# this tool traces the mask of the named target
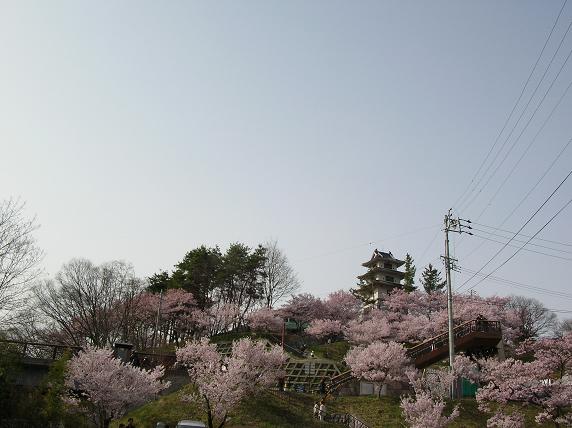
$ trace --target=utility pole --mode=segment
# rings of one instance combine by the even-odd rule
[[[459,218],[454,218],[452,214],[452,209],[449,209],[447,214],[444,219],[445,245],[445,255],[443,258],[445,264],[446,272],[447,298],[448,320],[449,355],[450,371],[452,371],[454,367],[454,342],[453,309],[452,290],[451,271],[456,269],[455,263],[457,260],[450,257],[449,246],[449,232],[462,233],[466,233],[472,236],[472,233],[462,229],[464,228],[471,229],[471,226],[463,225],[462,222],[472,223],[468,220],[463,220]],[[454,383],[451,386],[451,398],[454,398]]]
[[[152,344],[151,348],[154,348],[155,344],[155,340],[158,332],[158,329],[161,311],[162,302],[163,294],[163,289],[161,289],[160,292],[160,297],[158,309],[157,313],[156,318],[155,328],[153,336]]]

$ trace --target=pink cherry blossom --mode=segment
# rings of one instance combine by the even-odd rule
[[[387,339],[407,343],[419,343],[446,331],[448,317],[446,296],[442,293],[436,293],[428,294],[417,291],[409,293],[399,290],[395,290],[386,298],[381,309],[372,311],[367,315],[358,320],[350,321],[347,326],[346,333],[347,339],[354,343],[361,343],[378,339]],[[507,307],[508,299],[499,297],[482,298],[478,296],[454,295],[454,323],[458,325],[476,318],[480,315],[487,319],[500,321],[503,331],[504,338],[510,340],[515,336],[518,321],[513,312]]]
[[[429,393],[419,391],[414,398],[410,397],[403,397],[401,400],[401,406],[406,421],[411,428],[441,428],[446,426],[459,416],[459,405],[455,406],[450,416],[444,416],[443,413],[445,408],[445,404],[443,400],[433,398]]]
[[[323,318],[339,321],[342,324],[346,324],[350,321],[358,318],[361,310],[361,301],[355,297],[351,292],[340,290],[329,294],[327,299],[324,301],[323,308],[324,313]]]
[[[343,331],[342,323],[338,320],[326,319],[320,319],[312,321],[306,330],[306,333],[310,335],[318,338],[333,337],[341,335]]]
[[[262,308],[257,310],[256,310],[247,315],[246,321],[248,325],[252,330],[258,331],[281,332],[284,321],[278,314],[275,310],[268,308]]]
[[[268,350],[263,342],[255,342],[250,339],[244,339],[234,342],[231,355],[227,357],[223,357],[218,353],[214,344],[209,343],[207,338],[191,342],[176,351],[178,362],[187,368],[192,382],[196,385],[198,392],[186,398],[202,404],[206,414],[209,428],[216,426],[220,428],[226,423],[229,412],[233,409],[244,399],[277,382],[279,378],[285,376],[282,367],[286,361],[286,355],[280,347],[275,346]]]
[[[323,318],[325,314],[325,309],[323,301],[320,298],[316,297],[309,293],[302,293],[297,295],[293,295],[291,298],[279,311],[283,318],[290,318],[296,320],[301,325],[308,323],[315,319]]]
[[[382,340],[388,340],[394,336],[391,326],[394,325],[389,317],[379,310],[374,310],[369,313],[368,318],[361,320],[354,320],[349,322],[345,329],[345,335],[350,343],[358,345],[365,345]]]
[[[90,413],[100,427],[107,427],[112,419],[120,417],[130,408],[144,403],[152,399],[163,389],[168,387],[169,383],[159,381],[164,373],[164,368],[159,366],[150,371],[135,367],[130,364],[125,364],[119,359],[114,357],[112,350],[89,347],[69,360],[66,375],[66,386],[80,396],[73,396],[69,401]]]
[[[240,308],[234,304],[220,304],[203,311],[196,311],[192,313],[192,320],[202,332],[202,335],[205,335],[209,337],[217,334],[227,332],[234,324],[238,323],[238,319],[240,315]]]
[[[397,382],[406,380],[405,371],[411,364],[402,345],[394,342],[375,342],[365,347],[361,346],[351,349],[344,359],[351,369],[354,376],[359,379],[363,379],[381,384],[388,382]]]
[[[478,361],[481,368],[481,387],[478,391],[476,396],[480,408],[485,411],[490,411],[489,403],[501,403],[500,413],[503,413],[503,406],[510,402],[519,402],[524,405],[533,405],[542,409],[535,418],[538,423],[551,422],[566,425],[572,423],[572,414],[570,407],[572,400],[572,381],[569,374],[572,363],[572,333],[559,338],[523,342],[518,351],[531,353],[532,361],[526,362],[510,358],[502,362],[491,359]],[[495,415],[497,420],[502,420],[503,415]]]
[[[495,413],[492,417],[487,420],[487,428],[522,428],[525,426],[525,422],[524,417],[521,413],[514,411],[511,415],[500,412]]]

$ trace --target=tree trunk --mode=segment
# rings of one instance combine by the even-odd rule
[[[214,428],[213,423],[213,419],[210,404],[208,399],[206,395],[204,395],[207,411],[207,418],[208,428]]]
[[[225,414],[218,428],[223,428],[225,424],[227,418],[227,414]]]

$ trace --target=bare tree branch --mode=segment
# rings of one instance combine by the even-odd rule
[[[276,240],[271,240],[264,244],[266,259],[264,269],[266,275],[263,287],[264,306],[271,308],[282,299],[295,293],[300,287],[300,283],[295,272],[289,263],[288,259],[279,247]]]
[[[551,312],[539,301],[535,299],[522,296],[512,296],[507,306],[514,311],[518,319],[519,323],[518,330],[519,340],[525,340],[531,338],[536,338],[542,335],[553,331],[557,324],[557,318],[555,314]]]
[[[20,304],[31,284],[41,272],[38,266],[43,257],[43,251],[36,246],[36,241],[33,234],[38,227],[35,218],[27,219],[24,214],[25,204],[17,199],[11,199],[0,202],[0,317],[4,321],[12,315],[12,311]]]
[[[47,280],[37,285],[34,289],[38,311],[58,327],[59,332],[63,333],[64,341],[76,345],[90,343],[96,346],[110,345],[119,340],[126,340],[129,335],[130,321],[133,316],[134,307],[133,302],[135,297],[144,287],[143,282],[134,277],[132,265],[120,261],[115,261],[98,266],[85,259],[74,259],[63,266],[54,280]]]

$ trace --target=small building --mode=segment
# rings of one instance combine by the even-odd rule
[[[363,298],[365,304],[363,309],[374,308],[379,308],[382,302],[389,292],[396,288],[403,288],[402,280],[404,279],[405,273],[397,269],[406,262],[395,258],[391,252],[383,252],[375,249],[370,260],[361,264],[369,270],[364,274],[357,277],[360,281],[358,287],[355,291]]]

